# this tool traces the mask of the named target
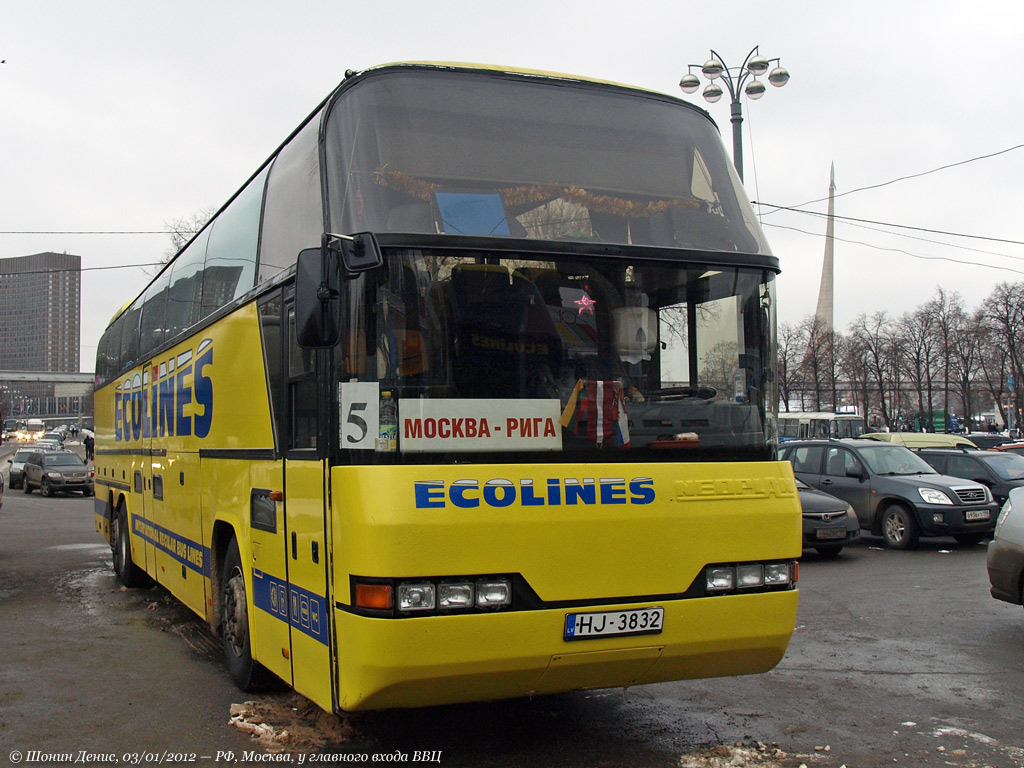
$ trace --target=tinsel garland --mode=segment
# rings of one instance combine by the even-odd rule
[[[591,193],[579,186],[541,185],[530,185],[499,189],[504,205],[512,207],[539,203],[558,198],[563,198],[597,212],[632,218],[645,218],[675,206],[697,208],[700,204],[695,198],[683,199],[667,199],[652,201],[637,201],[609,195]],[[428,202],[441,186],[398,171],[380,171],[373,173],[375,183]]]

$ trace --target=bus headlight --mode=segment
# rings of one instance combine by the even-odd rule
[[[413,583],[409,584],[398,584],[398,610],[403,611],[428,611],[435,609],[436,595],[436,590],[434,585],[430,583]]]
[[[438,609],[456,609],[473,607],[474,601],[474,587],[472,583],[440,583],[438,587]]]
[[[737,580],[737,588],[744,589],[759,587],[764,585],[764,566],[760,564],[748,564],[737,566],[736,570]]]
[[[765,570],[765,586],[787,586],[796,581],[795,574],[791,574],[791,568],[789,563],[775,563],[766,565]]]
[[[738,590],[759,590],[763,591],[795,588],[798,581],[798,562],[786,562],[769,563],[744,563],[733,565],[724,565],[708,566],[705,570],[705,586],[707,594],[712,595],[734,593]]]
[[[706,571],[706,584],[708,592],[717,592],[735,589],[735,570],[731,567],[709,567]]]
[[[464,574],[433,578],[427,577],[410,577],[404,581],[379,577],[351,577],[354,612],[361,615],[402,617],[490,612],[513,609],[514,599],[514,576],[507,574],[481,576]]]
[[[493,608],[512,605],[512,590],[510,581],[503,579],[489,579],[476,581],[476,607],[481,608]]]

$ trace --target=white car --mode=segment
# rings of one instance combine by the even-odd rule
[[[1018,605],[1024,605],[1024,488],[1014,488],[1011,492],[1000,513],[992,541],[988,544],[987,567],[991,588],[990,593],[994,598]]]

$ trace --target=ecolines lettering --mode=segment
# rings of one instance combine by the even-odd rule
[[[500,477],[483,482],[473,479],[464,479],[447,484],[443,481],[418,481],[414,483],[415,503],[416,509],[439,509],[448,506],[467,509],[483,506],[498,508],[509,507],[517,502],[523,506],[565,506],[602,504],[607,505],[643,505],[652,503],[656,496],[652,477],[640,477],[627,480],[623,478],[581,478],[547,478],[545,491],[538,493],[532,479],[521,479],[518,486],[512,481]]]
[[[186,351],[125,380],[115,393],[114,406],[114,429],[116,442],[126,442],[155,437],[194,435],[199,438],[208,437],[212,424],[214,399],[213,382],[204,369],[213,362],[212,340],[204,339],[195,350]],[[185,413],[188,406],[194,407],[192,415]]]

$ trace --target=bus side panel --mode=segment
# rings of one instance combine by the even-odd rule
[[[202,526],[202,496],[199,485],[199,456],[194,453],[169,453],[165,456],[152,458],[152,478],[148,486],[151,497],[150,534],[156,553],[158,581],[187,606],[201,616],[206,617],[209,570],[209,548],[204,543],[209,539]]]
[[[327,588],[327,547],[324,510],[325,463],[321,461],[300,461],[286,460],[285,510],[289,537],[287,547],[292,658],[295,689],[329,711],[333,708],[333,693],[331,675],[330,595]]]
[[[687,598],[678,597],[700,579],[707,564],[796,560],[801,552],[801,513],[790,464],[781,462],[643,466],[614,465],[337,467],[333,471],[335,581],[337,606],[340,706],[350,709],[415,705],[675,679],[764,672],[781,660],[796,622],[797,591]],[[373,619],[351,612],[350,577],[429,579],[520,573],[541,601],[562,604],[557,608],[496,613]],[[568,642],[562,638],[568,612],[656,606],[665,607],[664,630],[657,634]],[[487,480],[501,480],[489,493]]]
[[[292,684],[291,642],[288,613],[286,549],[286,526],[284,516],[284,505],[279,501],[270,501],[269,492],[283,490],[283,467],[280,461],[261,461],[250,464],[251,488],[264,497],[255,501],[250,498],[249,518],[242,523],[248,525],[248,535],[252,549],[252,607],[250,611],[250,629],[253,657],[287,683]],[[260,504],[261,508],[253,509],[252,504]]]

